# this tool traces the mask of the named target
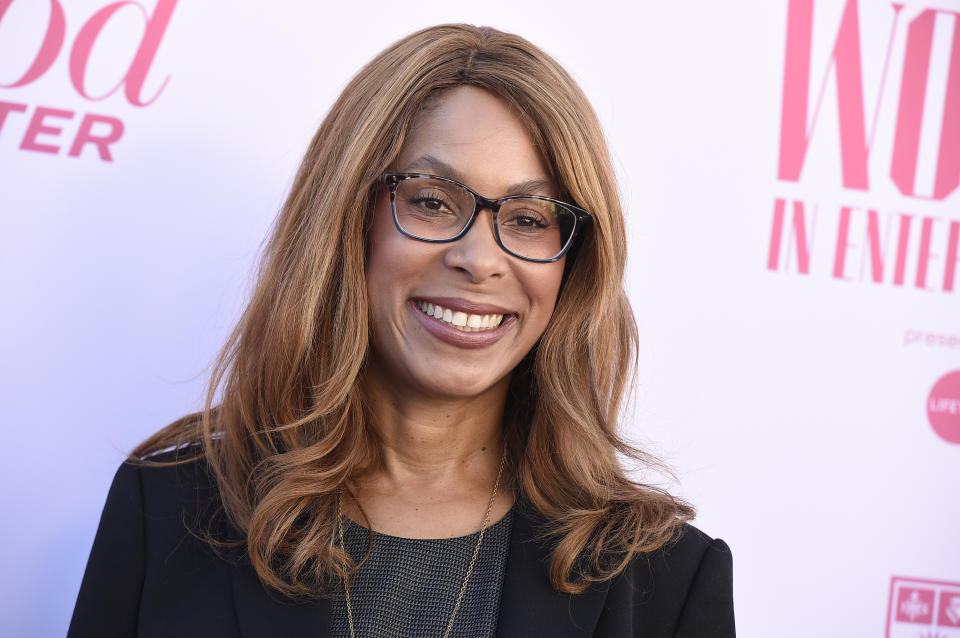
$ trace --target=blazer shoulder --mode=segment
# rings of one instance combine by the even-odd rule
[[[197,541],[204,537],[226,540],[237,538],[226,523],[215,477],[204,457],[197,455],[197,449],[182,449],[154,455],[145,459],[129,458],[122,462],[116,473],[107,498],[107,503],[120,499],[126,504],[126,510],[138,517],[149,542],[145,548],[148,553],[170,551],[188,536]]]
[[[675,632],[677,638],[700,637],[733,638],[735,634],[733,595],[732,554],[730,547],[722,539],[710,537],[692,525],[687,525],[677,545],[681,546],[686,537],[689,552],[699,556],[696,568],[689,582],[677,622]]]
[[[152,511],[158,514],[169,513],[173,510],[200,508],[204,509],[216,500],[217,488],[215,476],[198,446],[192,446],[165,452],[142,459],[126,459],[118,471],[118,476],[123,473],[135,473],[141,482],[145,504]]]
[[[655,551],[638,555],[621,575],[611,583],[604,614],[610,620],[618,619],[634,629],[643,628],[643,635],[680,637],[687,636],[729,638],[734,636],[732,589],[732,554],[729,545],[721,539],[712,537],[691,524],[683,524],[674,539]]]
[[[696,581],[706,573],[723,572],[732,573],[732,553],[730,547],[724,540],[710,536],[692,524],[684,523],[678,530],[673,539],[655,551],[638,555],[634,558],[627,571],[630,580],[637,584],[645,584],[652,590],[660,583],[660,589],[667,589],[678,598],[683,598]]]
[[[110,488],[87,564],[68,634],[69,638],[91,636],[186,635],[169,629],[178,620],[195,617],[196,600],[202,597],[218,609],[230,609],[224,599],[230,587],[224,587],[226,573],[201,536],[209,527],[218,504],[216,487],[204,461],[198,459],[174,465],[169,463],[186,458],[167,453],[144,461],[130,458],[119,465]]]
[[[724,540],[710,536],[692,524],[684,523],[680,528],[676,537],[673,541],[665,545],[659,553],[664,560],[680,560],[686,562],[691,562],[695,560],[698,564],[704,560],[713,561],[719,556],[730,558],[731,550],[729,546]]]

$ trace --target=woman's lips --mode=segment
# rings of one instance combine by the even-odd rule
[[[433,336],[440,340],[455,346],[465,348],[480,348],[489,346],[500,340],[503,336],[516,321],[516,314],[505,314],[500,325],[493,328],[468,332],[457,328],[441,320],[426,314],[419,308],[415,300],[410,300],[407,305],[421,325]]]

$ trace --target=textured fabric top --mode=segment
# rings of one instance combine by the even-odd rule
[[[407,539],[373,532],[372,553],[359,570],[350,586],[350,593],[356,638],[442,638],[455,606],[479,533],[450,539]],[[493,638],[496,631],[502,585],[514,513],[512,508],[505,517],[487,529],[450,638]],[[351,557],[358,562],[365,554],[369,544],[369,530],[344,517],[344,544]],[[332,600],[332,637],[350,638],[345,596],[342,586]]]

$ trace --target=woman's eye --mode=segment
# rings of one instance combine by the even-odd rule
[[[435,213],[452,212],[452,208],[446,198],[437,195],[429,194],[424,194],[415,196],[409,200],[409,204],[422,211]]]
[[[521,226],[528,226],[545,227],[546,225],[540,220],[531,216],[522,216],[517,219],[516,223]]]
[[[540,215],[530,212],[516,212],[505,220],[507,224],[516,228],[533,230],[547,228],[549,225],[545,219]]]
[[[441,200],[430,198],[425,198],[420,200],[420,204],[424,207],[430,210],[439,210],[443,208],[443,203]]]

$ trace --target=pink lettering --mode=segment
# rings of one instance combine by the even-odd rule
[[[804,203],[801,201],[794,201],[793,204],[794,211],[791,237],[797,249],[798,272],[808,275],[810,268],[810,256],[812,245],[812,228],[808,239],[804,208]],[[811,213],[811,223],[815,222],[816,210]]]
[[[768,252],[768,257],[767,268],[770,270],[777,270],[779,266],[779,262],[780,248],[782,236],[785,205],[785,200],[781,198],[775,198],[774,215]]]
[[[898,243],[896,255],[894,281],[894,285],[903,285],[905,280],[906,262],[909,243],[910,228],[912,217],[906,214],[901,214],[898,236]]]
[[[789,0],[788,10],[778,179],[798,182],[808,146],[817,118],[829,75],[829,66],[821,84],[809,130],[807,120],[813,16],[813,0]],[[867,164],[873,133],[867,138],[864,110],[863,87],[857,0],[847,0],[829,63],[835,68],[838,96],[838,109],[843,187],[866,190],[869,186]],[[874,113],[879,109],[883,84],[886,77],[893,34],[903,4],[893,4],[894,18]]]
[[[797,271],[803,274],[809,274],[813,229],[816,213],[815,209],[811,214],[811,229],[808,235],[804,205],[803,201],[795,200],[793,204],[793,211],[791,229],[788,239],[788,262],[790,245],[796,246],[797,254]],[[781,239],[783,231],[786,201],[781,198],[776,198],[767,267],[771,270],[778,269],[780,262]]]
[[[956,277],[956,269],[958,261],[958,243],[960,243],[960,221],[955,220],[950,222],[949,231],[949,235],[947,247],[945,270],[943,284],[943,290],[948,292],[953,290],[954,284]]]
[[[933,199],[942,200],[955,190],[960,182],[960,14],[932,9],[923,12],[911,22],[908,31],[891,165],[891,177],[902,194],[916,197],[915,182],[924,104],[926,96],[928,74],[933,42],[934,21],[937,13],[951,13],[954,17],[954,28],[949,66],[943,119],[941,127],[934,186]]]
[[[939,256],[931,252],[931,239],[934,221],[938,221],[936,218],[924,217],[921,222],[921,229],[917,271],[916,273],[915,284],[917,288],[926,288],[926,281],[929,261]]]
[[[1,131],[6,120],[7,114],[12,111],[15,112],[25,112],[27,108],[27,104],[23,104],[1,101],[0,102],[0,131]]]
[[[63,9],[58,0],[51,0],[51,15],[45,35],[37,55],[29,68],[19,79],[9,85],[0,83],[0,87],[9,88],[14,88],[26,85],[43,75],[52,65],[62,46],[64,39],[66,22]],[[14,0],[0,0],[0,21],[2,21],[7,10]]]
[[[37,142],[37,136],[43,134],[58,135],[62,132],[61,128],[45,125],[44,120],[47,116],[68,119],[72,119],[74,111],[63,110],[43,107],[38,107],[32,117],[20,146],[21,150],[30,150],[54,154],[59,151],[59,147],[49,144],[41,144]]]
[[[833,252],[832,277],[836,279],[868,281],[879,284],[886,282],[896,286],[904,286],[907,275],[907,265],[916,263],[916,270],[910,273],[911,281],[917,289],[940,290],[941,275],[943,292],[953,292],[960,276],[960,221],[901,213],[887,215],[882,225],[880,213],[874,209],[865,210],[847,204],[838,208],[835,244],[831,245]],[[817,216],[817,204],[793,199],[792,218],[788,210],[788,200],[776,197],[767,258],[767,270],[788,270],[809,275],[813,256],[813,239]],[[851,259],[859,262],[859,272],[849,273]],[[912,242],[911,231],[915,220],[918,226],[918,237]],[[894,268],[887,268],[888,260]],[[791,255],[795,249],[796,261]],[[947,226],[938,226],[943,221]],[[851,257],[851,251],[858,257]]]
[[[932,412],[939,413],[960,414],[960,401],[952,398],[940,398],[930,397],[929,410]]]
[[[848,239],[851,208],[846,206],[841,208],[834,262],[833,277],[841,279],[847,279],[844,275],[845,258],[847,249],[850,245]]]
[[[866,239],[869,249],[864,255],[864,259],[869,258],[871,269],[871,280],[876,283],[882,283],[883,275],[884,252],[881,239],[879,217],[878,211],[872,210],[867,210],[866,229]],[[849,241],[849,229],[851,218],[854,208],[846,206],[841,208],[837,236],[834,261],[833,277],[840,279],[849,279],[845,274],[845,267],[848,248],[859,246]]]
[[[883,262],[884,256],[881,247],[881,242],[879,224],[879,216],[877,210],[868,210],[867,227],[867,236],[870,249],[871,277],[873,282],[878,283],[882,282],[883,274]]]
[[[125,94],[129,102],[136,106],[147,106],[158,98],[169,81],[169,75],[163,82],[155,95],[145,102],[140,95],[149,70],[168,24],[177,0],[159,0],[151,17],[137,1],[124,0],[108,5],[94,14],[80,30],[71,51],[69,67],[71,80],[74,87],[81,95],[91,100],[101,100],[113,94],[121,85],[125,85]],[[84,84],[85,75],[90,53],[97,38],[108,20],[121,8],[128,5],[133,6],[140,10],[146,22],[145,32],[133,61],[125,76],[111,89],[103,95],[96,97],[89,95]]]
[[[85,114],[68,155],[77,158],[85,144],[91,143],[96,147],[101,159],[105,161],[113,161],[109,145],[119,140],[124,130],[124,125],[119,119],[103,115]],[[107,124],[111,129],[105,135],[93,135],[92,130],[93,126],[98,123]]]
[[[955,14],[954,26],[945,99],[944,114],[942,123],[937,168],[934,186],[933,198],[937,200],[945,199],[949,195],[960,185],[960,14]]]
[[[905,334],[904,341],[904,345],[922,344],[928,346],[935,347],[960,348],[960,334],[940,333],[927,332],[918,330],[908,329]]]

